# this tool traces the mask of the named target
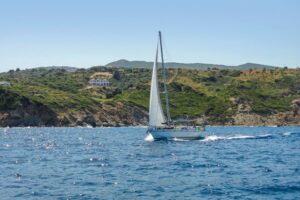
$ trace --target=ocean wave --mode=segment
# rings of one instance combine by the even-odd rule
[[[204,137],[206,138],[199,140],[202,142],[216,141],[221,140],[233,140],[250,139],[261,139],[270,138],[274,136],[271,134],[264,134],[262,135],[255,135],[257,136],[251,135],[240,135],[226,136],[210,135]],[[154,141],[153,135],[149,134],[144,138],[145,141],[150,142]],[[173,138],[172,141],[181,142],[191,141],[192,140],[177,138]]]
[[[262,135],[258,135],[256,136],[250,135],[241,135],[227,136],[223,136],[211,135],[207,136],[202,140],[200,140],[206,142],[210,141],[227,140],[232,140],[249,139],[256,139],[271,138],[272,136],[272,134],[266,134]]]
[[[285,132],[281,135],[285,136],[289,136],[297,134],[299,134],[299,132]]]

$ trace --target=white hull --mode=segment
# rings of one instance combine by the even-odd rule
[[[205,137],[201,134],[204,132],[194,129],[190,130],[186,130],[178,129],[180,130],[174,129],[156,129],[147,131],[153,136],[154,140],[165,140],[178,139],[195,140],[202,139]]]

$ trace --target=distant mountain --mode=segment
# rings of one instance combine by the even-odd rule
[[[240,70],[247,69],[251,69],[249,68],[256,69],[261,69],[265,68],[267,69],[278,68],[278,66],[273,66],[260,64],[254,63],[247,63],[239,65],[235,66],[232,66],[235,68]]]
[[[277,66],[264,65],[260,64],[252,63],[246,63],[241,65],[233,66],[221,65],[215,64],[195,63],[184,63],[168,62],[164,64],[167,66],[165,67],[172,68],[177,68],[194,69],[205,70],[209,68],[228,69],[244,70],[252,68],[253,69],[261,69],[265,68],[268,69],[277,68]],[[130,61],[123,59],[107,64],[106,67],[118,68],[122,67],[127,68],[150,68],[153,66],[153,62],[139,61]]]

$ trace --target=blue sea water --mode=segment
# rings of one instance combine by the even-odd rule
[[[300,199],[300,127],[208,127],[203,141],[151,141],[145,134],[146,128],[18,128],[0,129],[0,200],[11,199]]]

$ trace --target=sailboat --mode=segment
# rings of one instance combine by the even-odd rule
[[[169,100],[167,86],[167,78],[163,55],[162,38],[161,32],[159,30],[159,37],[156,50],[155,61],[153,65],[150,95],[149,116],[149,125],[147,133],[151,134],[154,140],[162,140],[183,139],[188,140],[203,139],[204,137],[202,134],[204,130],[204,127],[182,125],[178,126],[176,125],[175,121],[171,120],[169,105]],[[166,115],[164,113],[161,102],[160,95],[160,88],[158,80],[158,61],[159,51],[160,51],[162,71],[163,93],[165,95],[165,99]]]

